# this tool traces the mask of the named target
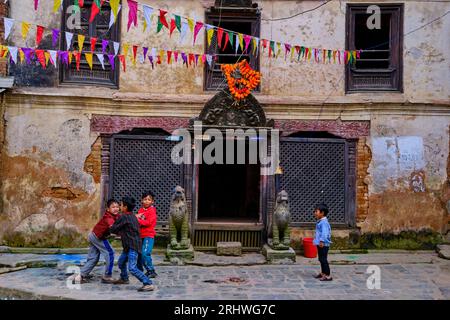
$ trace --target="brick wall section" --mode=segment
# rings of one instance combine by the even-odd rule
[[[357,179],[356,186],[357,184],[356,205],[356,219],[358,223],[364,221],[367,216],[369,207],[368,186],[365,182],[365,179],[368,174],[368,170],[372,157],[371,150],[366,144],[366,137],[362,137],[358,140],[357,149]]]
[[[84,171],[92,175],[93,179],[94,179],[95,183],[100,183],[101,179],[102,167],[101,169],[102,163],[101,165],[102,145],[101,139],[99,136],[91,147],[91,151],[90,155],[86,158],[84,165]]]
[[[4,41],[4,28],[3,17],[8,17],[9,13],[9,5],[7,2],[5,5],[4,1],[0,0],[0,44],[5,44]],[[0,76],[6,76],[7,74],[7,59],[4,59],[0,58]]]

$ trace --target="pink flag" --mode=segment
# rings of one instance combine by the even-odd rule
[[[244,35],[245,46],[245,50],[243,51],[247,52],[250,42],[252,37],[248,35]]]
[[[127,0],[129,9],[128,21],[127,30],[128,32],[132,23],[136,28],[137,24],[137,16],[138,4],[136,1],[132,0]]]
[[[40,0],[34,0],[34,9],[37,10],[38,9],[39,1]]]
[[[196,22],[194,30],[194,44],[195,46],[196,39],[198,34],[202,28],[203,27],[203,23],[201,22]]]

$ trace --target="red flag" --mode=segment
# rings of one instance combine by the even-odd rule
[[[170,36],[171,36],[173,32],[176,28],[176,23],[175,19],[171,19],[170,32]]]
[[[78,0],[79,7],[83,7],[84,5],[84,0]]]
[[[91,11],[91,13],[89,21],[91,24],[95,18],[100,11],[101,7],[103,4],[105,0],[94,0],[92,4]]]
[[[74,54],[76,62],[76,67],[78,72],[80,69],[81,53],[81,52],[76,51],[72,54]]]
[[[92,36],[90,40],[91,46],[91,51],[93,52],[95,51],[95,47],[97,42],[97,38],[93,37]]]
[[[38,25],[37,27],[36,42],[36,46],[40,46],[39,45],[42,39],[44,30],[45,28],[43,27]]]
[[[226,33],[225,34],[225,44],[222,50],[225,51],[225,50],[230,39],[229,40],[229,36],[228,32]]]
[[[168,22],[167,21],[165,17],[165,16],[167,13],[168,12],[161,9],[159,9],[160,13],[160,18],[159,16],[161,24],[165,26],[167,28],[169,28]]]
[[[118,55],[119,59],[122,64],[123,67],[123,71],[126,72],[126,60],[124,55]]]
[[[192,65],[192,63],[195,63],[195,58],[194,54],[190,53],[189,56],[189,65]]]
[[[36,55],[43,69],[46,69],[46,62],[44,50],[35,50]]]
[[[172,51],[167,51],[167,61],[169,65],[171,63]]]
[[[222,44],[223,30],[223,29],[219,27],[217,30],[218,47],[221,48]]]
[[[137,45],[133,45],[133,49],[132,47],[133,53],[133,58],[135,62],[136,60],[138,46]]]

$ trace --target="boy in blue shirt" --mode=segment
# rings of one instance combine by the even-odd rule
[[[331,227],[326,217],[329,211],[327,205],[323,204],[320,204],[315,207],[314,214],[317,220],[316,224],[315,237],[312,243],[317,246],[318,252],[318,258],[321,265],[321,273],[320,273],[314,277],[322,281],[331,281],[330,270],[329,264],[327,258],[328,253],[331,242]]]

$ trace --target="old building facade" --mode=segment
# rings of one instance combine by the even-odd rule
[[[286,1],[140,0],[142,4],[234,31],[260,38],[320,48],[363,50],[355,65],[326,61],[299,61],[282,51],[279,57],[268,57],[267,47],[256,55],[230,52],[209,45],[203,29],[194,45],[190,33],[183,44],[178,41],[177,30],[171,37],[167,29],[156,34],[156,15],[146,32],[142,32],[143,12],[138,10],[138,26],[127,31],[128,7],[124,0],[117,22],[109,29],[110,8],[107,2],[93,23],[86,22],[92,1],[87,1],[81,11],[82,33],[119,42],[170,50],[219,55],[212,65],[199,63],[196,67],[173,64],[128,63],[125,73],[117,60],[114,72],[108,64],[105,71],[97,61],[92,72],[84,60],[78,72],[74,61],[68,69],[61,64],[44,69],[38,64],[13,64],[6,58],[1,59],[0,70],[4,77],[14,76],[14,87],[2,92],[0,237],[4,244],[39,246],[77,246],[102,213],[106,199],[130,193],[137,198],[148,187],[157,194],[160,234],[165,234],[170,194],[177,183],[185,187],[191,216],[191,234],[197,249],[210,249],[218,239],[240,240],[246,249],[258,249],[266,242],[277,189],[286,189],[291,197],[292,245],[298,249],[302,238],[313,233],[312,207],[319,202],[327,202],[331,208],[330,219],[334,227],[335,247],[389,247],[418,248],[434,243],[447,232],[450,206],[450,80],[450,49],[448,41],[450,26],[450,3],[427,1]],[[235,62],[237,57],[248,59],[252,67],[261,71],[262,81],[254,95],[258,109],[266,120],[252,127],[279,129],[281,176],[265,175],[260,165],[174,165],[169,158],[174,143],[170,133],[179,128],[190,128],[190,120],[215,107],[207,104],[224,86],[219,64]],[[16,21],[15,28],[3,45],[35,48],[34,32],[22,39],[19,20],[53,29],[69,30],[61,9],[53,14],[53,1],[41,0],[36,11],[31,0],[0,3],[0,12]],[[377,5],[381,14],[381,30],[369,30],[366,26],[368,5]],[[226,123],[212,122],[211,126],[222,130],[225,124],[238,129],[247,127],[228,119]],[[52,35],[46,33],[39,47],[52,49]],[[66,38],[60,36],[58,48],[64,51]],[[63,1],[63,11],[70,4]]]

